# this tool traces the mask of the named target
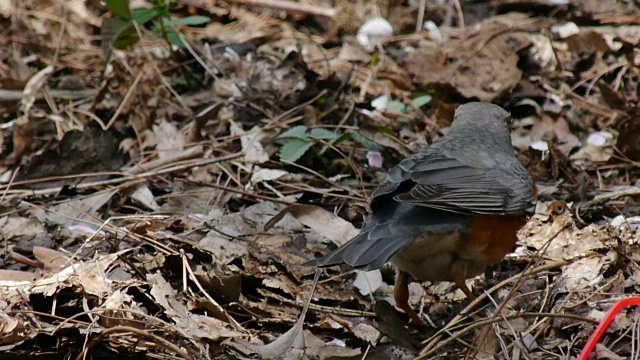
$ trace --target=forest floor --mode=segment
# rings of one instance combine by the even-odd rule
[[[0,2],[0,232],[5,249],[0,261],[0,357],[211,359],[281,358],[288,359],[568,359],[577,355],[614,303],[640,291],[640,7],[635,2],[524,0],[464,1],[328,1],[181,0],[176,2],[129,0],[83,1],[27,0]],[[366,218],[368,197],[392,165],[444,134],[458,105],[471,101],[493,102],[513,113],[512,143],[538,186],[540,196],[536,213],[520,232],[517,248],[494,269],[493,276],[472,278],[466,283],[478,297],[472,302],[450,283],[411,283],[410,302],[431,326],[415,327],[393,303],[394,269],[388,265],[368,273],[337,268],[323,270],[304,322],[298,322],[316,270],[301,265],[352,238]],[[596,349],[600,359],[631,359],[640,355],[640,315],[632,309],[621,311]]]

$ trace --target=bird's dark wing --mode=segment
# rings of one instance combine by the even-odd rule
[[[402,173],[399,177],[412,184],[408,190],[394,194],[394,200],[440,210],[470,215],[521,215],[528,206],[525,201],[529,196],[533,197],[532,185],[524,169],[516,160],[508,167],[502,166],[495,166],[487,167],[480,164],[469,165],[440,153],[424,154],[420,161],[415,161],[401,168]]]
[[[466,232],[468,224],[468,218],[461,215],[398,202],[389,197],[388,199],[390,206],[382,210],[390,216],[382,216],[380,212],[374,212],[366,222],[360,234],[322,258],[316,259],[306,264],[324,267],[346,264],[354,268],[369,271],[380,267],[387,262],[398,252],[412,243],[416,238],[431,233],[437,233]]]

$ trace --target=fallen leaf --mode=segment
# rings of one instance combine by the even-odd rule
[[[171,158],[175,153],[183,150],[186,144],[186,135],[177,128],[173,123],[168,121],[164,118],[156,119],[156,123],[152,127],[156,142],[156,150],[159,159]]]
[[[569,212],[566,212],[554,218],[552,224],[547,224],[545,218],[549,217],[543,215],[541,218],[536,215],[522,228],[519,234],[519,242],[524,245],[532,247],[536,249],[547,249],[544,253],[545,257],[555,261],[567,259],[572,259],[586,254],[592,251],[605,248],[610,240],[610,236],[595,224],[579,229],[573,225],[573,221]],[[556,236],[547,247],[547,243],[552,237],[557,232],[571,223],[572,225],[567,228]]]
[[[212,255],[217,263],[221,265],[230,263],[237,258],[241,258],[248,255],[248,252],[246,243],[235,240],[230,240],[223,237],[212,231],[204,238],[199,241],[198,246]]]
[[[236,337],[245,335],[241,333],[231,329],[230,325],[218,319],[202,315],[191,313],[183,302],[178,298],[178,294],[164,278],[158,273],[154,274],[147,274],[147,280],[151,286],[150,294],[163,309],[165,313],[174,321],[176,327],[190,336],[200,339],[204,338],[216,341],[232,337]]]
[[[602,275],[612,262],[611,256],[594,256],[585,258],[579,259],[563,267],[560,276],[555,279],[554,284],[557,286],[558,292],[565,293],[580,292],[598,286],[604,279]]]
[[[362,271],[358,270],[356,271],[357,275],[355,280],[354,280],[353,284],[359,291],[361,295],[366,296],[374,293],[382,284],[382,276],[380,270],[376,269],[371,271]]]
[[[65,254],[61,252],[51,249],[38,246],[34,246],[33,251],[34,257],[42,263],[43,267],[44,273],[47,274],[60,270],[61,268],[70,264],[70,258]]]
[[[98,210],[104,205],[116,194],[117,190],[105,190],[97,192],[92,195],[68,201],[52,207],[51,206],[44,216],[49,223],[69,227],[77,224],[86,222],[91,223],[95,223],[98,217]]]
[[[409,73],[414,77],[414,81],[423,86],[452,89],[468,99],[478,99],[482,101],[491,101],[513,89],[518,83],[522,76],[522,72],[518,67],[519,57],[518,52],[532,44],[527,34],[504,31],[505,25],[494,18],[480,25],[480,29],[475,31],[469,36],[463,39],[449,41],[419,48],[409,54],[406,61],[406,67]],[[501,20],[510,21],[509,15],[505,15]],[[521,19],[513,19],[514,23]]]
[[[352,224],[332,213],[318,206],[302,204],[294,204],[287,207],[275,216],[265,225],[264,229],[267,230],[271,228],[282,219],[285,215],[289,214],[293,216],[299,221],[317,233],[320,234],[338,245],[342,245],[359,233],[359,231]]]
[[[244,156],[243,158],[246,163],[255,164],[261,164],[267,162],[269,159],[269,155],[265,150],[260,141],[266,137],[266,134],[257,126],[253,127],[249,132],[245,132],[240,125],[230,120],[230,130],[232,135],[236,136],[240,136],[241,143]]]
[[[123,191],[124,195],[129,197],[142,205],[146,208],[150,210],[157,211],[160,207],[156,201],[154,196],[148,186],[144,183],[140,183],[132,186]]]
[[[42,222],[40,222],[34,217],[9,216],[0,219],[0,231],[5,239],[10,240],[19,237],[35,237],[36,235],[46,233],[45,226]]]
[[[362,322],[357,324],[350,329],[353,334],[357,337],[375,346],[378,342],[382,334],[374,327],[366,323]]]
[[[0,269],[0,282],[4,281],[13,282],[30,282],[35,280],[43,276],[34,272],[16,270]]]

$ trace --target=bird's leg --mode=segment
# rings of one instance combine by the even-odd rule
[[[462,290],[465,295],[470,299],[475,299],[475,297],[468,287],[466,286],[467,262],[463,260],[456,260],[451,266],[451,278],[458,288]]]
[[[485,270],[485,280],[488,282],[492,280],[493,280],[495,267],[494,265],[488,265],[486,269]]]
[[[424,326],[425,323],[422,321],[418,315],[408,303],[409,295],[409,291],[408,286],[410,279],[410,275],[407,273],[398,269],[394,287],[394,299],[397,307],[404,311],[416,325],[420,326]]]

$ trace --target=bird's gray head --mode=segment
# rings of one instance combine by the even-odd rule
[[[481,140],[486,137],[490,138],[485,140],[493,140],[497,143],[507,145],[511,148],[510,129],[510,124],[511,120],[510,113],[499,106],[490,103],[472,102],[460,106],[456,109],[453,122],[446,137],[472,137]]]

